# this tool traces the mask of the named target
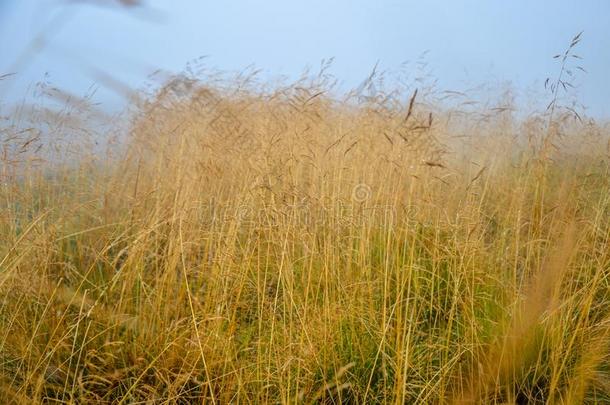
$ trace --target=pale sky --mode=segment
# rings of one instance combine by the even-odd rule
[[[542,93],[545,77],[556,75],[558,68],[552,56],[563,51],[575,34],[584,30],[583,39],[576,51],[584,59],[581,63],[588,73],[579,77],[578,100],[588,108],[588,114],[600,118],[610,118],[610,0],[567,1],[497,0],[402,0],[258,0],[201,0],[147,1],[144,8],[135,7],[129,12],[116,7],[102,7],[96,4],[113,2],[109,0],[90,1],[84,4],[66,0],[0,0],[0,75],[15,72],[15,76],[0,82],[0,98],[6,101],[24,96],[27,85],[42,79],[47,71],[51,83],[81,95],[96,81],[100,86],[99,100],[111,106],[121,105],[119,99],[97,81],[93,70],[105,72],[134,87],[140,87],[151,70],[181,71],[189,61],[206,54],[208,66],[224,70],[240,70],[252,63],[264,71],[264,77],[283,75],[295,78],[307,66],[318,66],[322,59],[336,57],[331,72],[349,86],[355,86],[365,78],[377,61],[381,70],[396,70],[402,62],[416,60],[425,50],[428,67],[442,89],[459,91],[481,84],[498,84],[510,82],[518,93],[533,89]],[[35,38],[42,32],[45,44],[37,49]]]

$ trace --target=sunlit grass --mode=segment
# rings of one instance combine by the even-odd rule
[[[449,112],[429,110],[388,98],[345,103],[331,100],[318,86],[292,85],[268,93],[208,88],[191,83],[186,91],[171,84],[138,108],[125,145],[113,156],[90,155],[84,147],[69,160],[31,163],[29,154],[18,165],[19,145],[7,146],[0,189],[0,329],[1,395],[3,402],[32,403],[194,403],[590,403],[610,401],[609,361],[610,189],[608,136],[603,127],[563,121],[550,147],[544,120],[520,121],[504,110],[482,122],[467,114],[456,123]]]

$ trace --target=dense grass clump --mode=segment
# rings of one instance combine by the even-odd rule
[[[442,110],[413,96],[403,103],[397,94],[336,100],[315,83],[300,83],[267,91],[250,91],[247,86],[210,86],[176,79],[137,107],[124,142],[107,154],[68,142],[73,153],[66,159],[49,159],[51,140],[25,138],[19,127],[6,126],[0,202],[0,397],[3,403],[500,403],[593,403],[610,401],[610,183],[610,154],[607,130],[592,122],[566,121],[563,117],[516,119],[507,108],[485,117]],[[75,132],[63,122],[54,133]]]

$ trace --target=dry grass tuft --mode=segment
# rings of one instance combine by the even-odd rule
[[[520,122],[508,107],[472,113],[436,108],[424,91],[402,94],[371,91],[374,75],[346,99],[336,98],[323,72],[293,84],[259,88],[247,74],[233,81],[199,81],[177,77],[135,109],[125,142],[103,150],[79,123],[44,113],[16,116],[3,128],[0,197],[0,398],[7,403],[389,403],[600,403],[610,401],[609,349],[610,203],[608,131],[595,123],[566,120],[555,110],[553,148],[539,147],[548,141],[547,120],[539,116]]]

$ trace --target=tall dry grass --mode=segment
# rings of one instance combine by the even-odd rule
[[[466,114],[438,108],[421,94],[404,95],[369,91],[372,80],[343,100],[330,95],[322,75],[293,84],[254,90],[247,77],[214,83],[175,78],[136,106],[125,142],[106,153],[95,147],[96,135],[87,136],[84,109],[57,115],[43,109],[34,110],[36,126],[9,122],[4,126],[0,218],[0,396],[5,403],[599,403],[610,401],[609,349],[610,325],[610,156],[608,130],[592,122],[577,122],[554,112],[552,142],[544,116],[516,119],[508,107]]]

